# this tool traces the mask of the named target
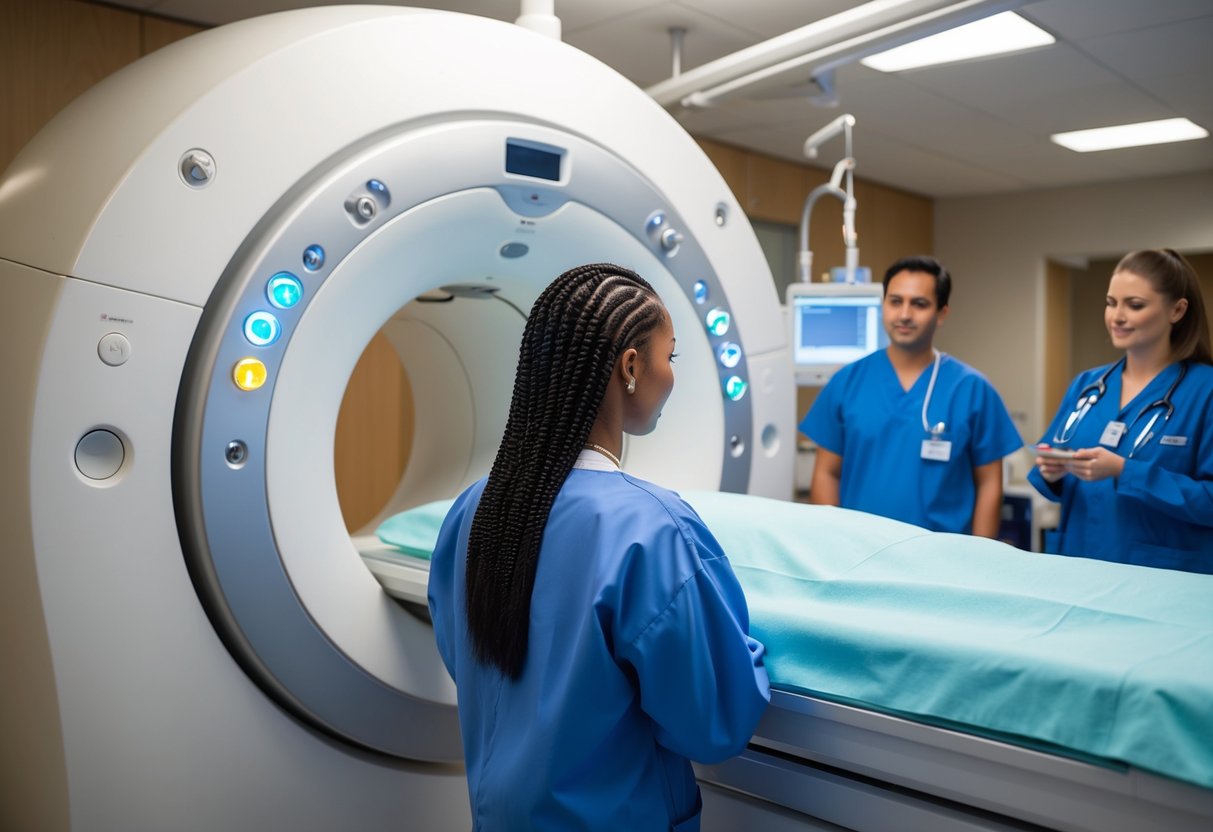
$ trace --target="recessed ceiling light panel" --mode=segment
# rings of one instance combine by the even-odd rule
[[[1005,12],[938,33],[862,59],[861,63],[879,71],[891,72],[1024,50],[1055,43],[1054,37],[1013,12]]]
[[[1184,117],[1053,134],[1050,138],[1053,142],[1074,151],[1087,152],[1201,139],[1209,135],[1208,131]]]

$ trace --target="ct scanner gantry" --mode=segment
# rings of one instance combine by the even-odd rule
[[[284,12],[207,31],[155,53],[110,77],[70,105],[23,151],[0,182],[0,286],[12,323],[0,420],[19,451],[5,472],[2,641],[5,658],[0,790],[5,817],[43,829],[387,828],[458,829],[467,813],[452,690],[426,623],[387,596],[364,565],[343,523],[333,480],[333,433],[345,382],[367,342],[381,328],[396,349],[415,393],[415,449],[388,512],[453,494],[488,470],[504,423],[522,314],[561,270],[605,260],[636,269],[658,288],[673,317],[681,352],[677,384],[658,432],[626,445],[628,471],[677,488],[714,488],[785,497],[791,490],[794,395],[778,299],[763,254],[735,198],[698,146],[657,103],[601,63],[557,41],[485,18],[392,7],[348,6]],[[444,290],[452,303],[418,302]]]

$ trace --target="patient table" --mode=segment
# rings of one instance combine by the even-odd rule
[[[684,493],[723,545],[748,596],[752,633],[766,644],[773,701],[745,752],[719,765],[696,767],[705,788],[704,830],[759,822],[763,827],[871,830],[1071,830],[1081,832],[1213,830],[1213,577],[1025,552],[995,541],[940,533],[857,512],[726,493]],[[424,606],[428,557],[449,500],[403,512],[379,527],[379,539],[361,539],[363,558],[389,593],[409,604]]]

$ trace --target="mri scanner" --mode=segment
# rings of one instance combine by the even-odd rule
[[[382,591],[345,528],[333,478],[334,429],[345,383],[369,339],[382,329],[403,362],[415,399],[414,451],[386,513],[453,494],[488,471],[504,424],[525,310],[556,274],[581,262],[614,261],[646,275],[670,308],[680,345],[679,384],[657,435],[628,441],[627,469],[668,484],[785,496],[791,483],[793,397],[778,301],[757,241],[726,184],[691,138],[648,96],[599,62],[551,38],[485,18],[409,9],[350,6],[287,12],[208,31],[155,53],[109,78],[68,107],[19,155],[0,185],[0,291],[16,330],[5,372],[4,425],[20,450],[4,474],[5,586],[2,817],[21,829],[459,829],[469,822],[453,693],[426,622]]]
[[[503,426],[525,311],[554,275],[580,262],[615,261],[647,276],[668,304],[679,339],[678,383],[656,434],[627,441],[627,470],[675,487],[786,497],[792,484],[794,387],[779,303],[761,250],[733,195],[693,140],[651,99],[605,66],[555,40],[489,19],[422,10],[349,6],[275,14],[202,33],[151,55],[98,85],[49,123],[0,180],[0,287],[9,324],[0,421],[19,453],[2,471],[5,554],[1,561],[0,826],[21,830],[463,829],[469,822],[452,686],[437,656],[428,624],[407,601],[424,599],[424,575],[385,567],[370,536],[347,534],[334,481],[334,432],[343,389],[366,344],[382,331],[405,367],[415,402],[413,448],[395,494],[378,517],[453,495],[488,470]],[[698,770],[705,787],[705,829],[1085,830],[1206,829],[1213,818],[1213,792],[1137,771],[1120,771],[779,689],[751,747],[737,759]]]

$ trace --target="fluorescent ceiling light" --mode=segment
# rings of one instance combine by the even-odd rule
[[[1209,136],[1208,131],[1185,118],[1169,119],[1054,134],[1050,137],[1053,142],[1077,152],[1087,152],[1200,139]]]
[[[879,71],[890,72],[1011,52],[1055,43],[1053,36],[1012,12],[1004,12],[977,21],[938,33],[862,59],[861,63]]]

